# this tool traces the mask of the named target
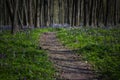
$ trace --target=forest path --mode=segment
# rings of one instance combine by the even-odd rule
[[[46,32],[48,33],[43,33],[43,34],[40,38],[40,44],[42,48],[48,51],[48,55],[50,59],[53,63],[55,68],[56,68],[57,72],[56,70],[56,80],[97,80],[93,78],[95,77],[94,70],[93,72],[90,68],[91,66],[87,63],[81,59],[81,57],[76,54],[75,53],[75,52],[69,49],[62,45],[62,43],[59,43],[61,42],[57,39],[56,34],[55,32]]]

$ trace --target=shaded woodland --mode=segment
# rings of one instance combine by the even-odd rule
[[[0,25],[12,25],[12,33],[16,33],[17,32],[19,28],[23,28],[23,26],[26,26],[30,28],[33,27],[50,26],[53,24],[68,24],[71,26],[105,26],[105,27],[117,25],[120,23],[120,0],[1,0],[0,3]]]
[[[120,0],[0,0],[0,80],[62,80],[60,79],[67,80],[120,80]]]

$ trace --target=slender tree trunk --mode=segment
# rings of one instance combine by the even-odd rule
[[[73,0],[72,5],[72,20],[71,25],[74,26],[74,18],[75,20],[74,14],[75,10],[74,5],[75,7],[75,2]]]
[[[107,26],[108,20],[109,8],[109,0],[106,0],[106,9],[105,22],[105,26]]]
[[[29,3],[28,6],[29,4],[28,11],[28,15],[29,27],[30,29],[33,25],[33,20],[32,16],[33,18],[32,13],[32,0],[29,0],[28,3]]]
[[[67,0],[67,9],[68,7],[67,12],[67,23],[70,24],[70,16],[69,18],[70,14],[70,0]]]
[[[89,20],[89,24],[91,27],[92,23],[92,18],[93,6],[93,0],[89,1],[91,2],[90,7]]]
[[[116,25],[116,14],[117,16],[116,11],[117,7],[116,0],[114,0],[114,25]]]
[[[99,26],[100,20],[100,14],[101,10],[100,12],[101,8],[101,3],[102,5],[101,0],[98,0],[97,2],[97,6],[96,15],[96,19],[97,17],[96,22],[97,26]],[[101,13],[101,15],[102,15],[102,14]]]
[[[74,5],[75,3],[74,7],[75,5],[74,10],[74,19],[75,17],[74,21],[74,24],[76,27],[78,19],[77,16],[78,18],[78,0],[73,1],[75,2]]]
[[[11,1],[10,0],[6,0],[7,6],[8,6],[8,10],[10,13],[11,20],[12,26],[12,28],[11,33],[14,34],[18,31],[17,18],[18,5],[19,1],[18,3],[19,0],[15,0],[14,3],[16,5],[12,5]],[[14,7],[13,8],[13,6],[14,6]]]
[[[28,26],[28,15],[27,6],[26,2],[27,4],[26,0],[23,0],[24,12],[24,25]]]
[[[40,26],[39,21],[40,16],[39,15],[40,12],[39,11],[40,0],[36,0],[36,7],[35,20],[35,27],[38,28]]]
[[[84,5],[83,3],[84,9],[83,8],[84,11],[84,19],[83,23],[85,27],[86,25],[86,0],[84,0]]]

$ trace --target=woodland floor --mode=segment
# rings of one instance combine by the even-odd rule
[[[95,78],[95,74],[94,72],[91,68],[90,64],[89,64],[85,61],[83,61],[80,55],[78,57],[77,53],[76,55],[74,50],[71,50],[62,45],[62,43],[57,39],[56,34],[55,32],[46,32],[48,33],[43,33],[43,34],[40,38],[40,43],[42,44],[40,44],[42,48],[48,51],[48,55],[50,59],[54,65],[54,66],[56,70],[56,80],[62,80],[60,79],[65,80],[98,80],[96,79]]]

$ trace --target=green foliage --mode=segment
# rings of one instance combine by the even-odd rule
[[[28,30],[24,32],[20,32],[14,35],[11,35],[10,32],[4,32],[0,33],[0,79],[3,80],[54,80],[53,76],[55,71],[52,64],[48,59],[48,57],[45,51],[41,50],[39,44],[39,40],[40,34],[44,32],[47,32],[52,29],[35,29],[33,30]]]
[[[92,64],[96,71],[100,72],[102,78],[106,80],[119,80],[120,78],[120,29],[110,28],[112,29],[95,28],[89,28],[85,27],[87,28],[78,28],[64,29],[58,32],[58,35],[57,35],[61,41],[62,41],[64,45],[68,46],[70,48],[79,50],[77,52],[77,53],[82,55],[83,57],[83,59],[87,60]]]

